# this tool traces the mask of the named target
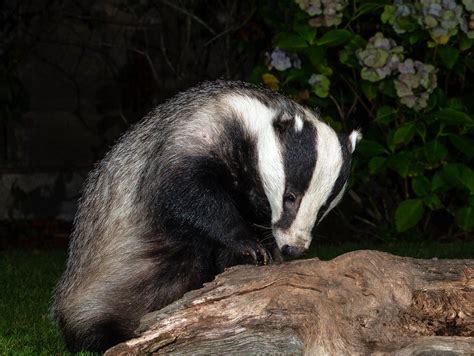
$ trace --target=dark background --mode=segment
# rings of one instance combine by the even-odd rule
[[[223,78],[261,82],[263,73],[269,71],[265,64],[266,55],[275,48],[275,34],[298,17],[307,16],[293,1],[251,0],[99,0],[25,0],[21,1],[6,0],[0,6],[0,248],[9,247],[66,247],[83,182],[89,171],[128,127],[142,118],[149,110],[177,93],[202,81]],[[394,230],[394,216],[398,203],[414,196],[409,188],[411,178],[401,177],[393,169],[383,173],[371,173],[367,163],[376,155],[366,148],[379,137],[385,146],[385,137],[398,128],[395,121],[381,131],[364,109],[369,105],[374,113],[383,100],[371,102],[355,91],[356,101],[346,103],[351,113],[340,129],[346,132],[355,127],[362,127],[365,137],[356,150],[352,177],[359,178],[340,205],[318,228],[315,243],[355,242],[359,248],[364,241],[384,242],[426,240],[453,241],[471,239],[472,233],[456,229],[455,214],[460,204],[451,206],[450,192],[439,194],[447,204],[441,209],[429,210],[417,226],[404,234]],[[367,39],[382,27],[377,13],[372,21],[358,21],[350,31]],[[424,144],[418,142],[406,152],[404,146],[385,160],[394,159],[422,150]],[[442,65],[439,70],[440,81],[458,88],[454,72],[448,71],[443,80]],[[313,105],[321,108],[322,115],[332,112],[327,101],[320,100]],[[436,57],[422,40],[417,58],[423,55]],[[344,84],[335,77],[332,86],[335,92],[344,94]],[[333,52],[327,59],[336,65],[338,61]],[[291,71],[278,73],[282,81]],[[455,151],[452,161],[458,162],[459,152]],[[439,170],[447,162],[439,162]],[[414,120],[411,111],[407,120]],[[466,193],[460,189],[456,196]],[[454,97],[454,105],[461,100]],[[403,108],[397,100],[401,114]]]
[[[162,0],[158,1],[57,1],[53,0],[15,1],[6,0],[1,11],[0,88],[0,246],[10,245],[65,244],[83,180],[95,162],[100,159],[121,133],[155,106],[178,92],[201,81],[219,78],[248,79],[255,63],[263,61],[263,53],[270,45],[270,39],[253,1],[224,0],[220,1],[189,0],[183,1]]]

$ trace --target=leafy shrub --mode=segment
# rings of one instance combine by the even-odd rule
[[[280,0],[261,7],[261,14],[273,36],[273,41],[263,63],[254,69],[253,77],[256,82],[262,81],[273,89],[287,92],[296,100],[309,106],[321,108],[322,117],[338,130],[347,130],[360,126],[365,134],[355,156],[351,197],[359,204],[358,221],[363,221],[380,236],[391,236],[405,232],[412,235],[432,234],[441,231],[444,235],[470,231],[474,228],[474,172],[472,168],[474,153],[474,90],[474,57],[472,49],[474,42],[474,4],[472,0],[417,0],[412,2],[394,1],[375,2],[363,1],[298,0]]]

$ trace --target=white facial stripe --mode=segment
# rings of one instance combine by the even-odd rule
[[[258,161],[260,175],[265,193],[270,204],[272,213],[272,222],[276,222],[279,218],[282,212],[283,196],[285,188],[285,180],[283,159],[280,145],[273,128],[273,121],[276,115],[276,111],[269,108],[258,100],[254,98],[242,95],[233,94],[225,97],[223,101],[239,114],[239,118],[243,120],[244,125],[251,134],[256,137],[257,141]]]
[[[344,184],[343,188],[341,190],[335,198],[333,199],[328,208],[321,218],[318,222],[318,224],[322,221],[333,208],[338,205],[344,194],[346,187],[347,184]]]
[[[303,128],[303,124],[304,124],[302,119],[299,115],[295,115],[295,124],[294,129],[295,127],[295,132],[301,132]]]
[[[311,231],[315,223],[317,217],[317,213],[321,207],[326,201],[332,190],[340,171],[343,161],[342,153],[338,137],[332,128],[320,121],[314,122],[317,133],[317,157],[316,166],[309,187],[304,195],[299,208],[298,213],[289,230],[285,233],[277,232],[277,243],[281,249],[284,244],[300,246],[304,243],[304,248],[307,249],[311,242]]]

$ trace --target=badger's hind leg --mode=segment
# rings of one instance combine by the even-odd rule
[[[104,352],[109,348],[121,342],[130,338],[135,334],[129,330],[124,330],[124,323],[119,321],[113,317],[103,315],[101,320],[81,329],[80,333],[70,330],[66,328],[62,328],[67,349],[72,352],[88,351],[97,352]]]

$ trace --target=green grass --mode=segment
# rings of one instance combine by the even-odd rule
[[[53,324],[49,312],[49,307],[52,291],[63,270],[66,255],[65,251],[1,251],[0,256],[0,355],[17,354],[37,355],[41,354],[48,355],[60,353],[66,350],[57,330]]]
[[[56,328],[52,322],[49,313],[49,305],[53,289],[63,270],[66,255],[65,251],[25,251],[17,250],[0,252],[0,355],[20,354],[35,355],[41,354],[46,355],[67,353],[65,347]],[[338,246],[314,246],[310,252],[309,257],[316,256],[324,260],[330,259],[343,253],[350,251],[364,249],[376,249],[399,255],[421,258],[474,258],[474,241],[448,244],[434,242],[430,243],[397,243],[381,245],[346,244]]]

